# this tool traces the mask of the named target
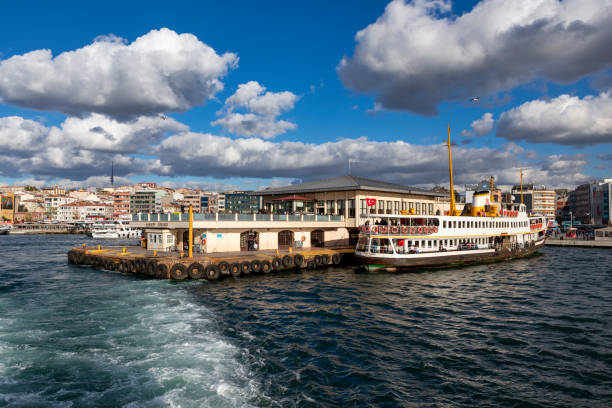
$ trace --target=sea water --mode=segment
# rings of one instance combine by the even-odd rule
[[[206,407],[431,406],[604,407],[612,404],[612,251],[604,249],[545,248],[534,258],[464,268],[403,273],[361,273],[348,267],[230,278],[212,282],[154,280],[67,264],[66,250],[83,242],[109,244],[80,236],[21,236],[0,236],[0,407]]]

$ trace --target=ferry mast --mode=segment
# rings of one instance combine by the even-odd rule
[[[449,215],[454,216],[456,215],[455,201],[454,190],[453,180],[452,161],[451,145],[450,138],[450,125],[448,125],[448,140],[444,142],[448,148],[449,162],[450,184],[450,208]]]

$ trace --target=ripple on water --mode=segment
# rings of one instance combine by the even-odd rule
[[[544,248],[545,256],[510,262],[457,269],[391,274],[364,274],[345,268],[230,279],[214,282],[167,282],[139,279],[114,273],[66,265],[65,249],[83,239],[72,237],[3,237],[0,265],[0,385],[0,406],[116,406],[135,407],[266,406],[270,407],[367,406],[518,406],[523,407],[612,406],[612,380],[610,274],[599,266],[612,264],[612,254],[608,251]]]

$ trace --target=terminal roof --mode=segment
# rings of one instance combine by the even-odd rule
[[[439,197],[449,197],[448,193],[443,193],[397,184],[374,180],[361,177],[348,175],[310,182],[279,187],[269,188],[251,193],[254,195],[266,195],[295,194],[336,191],[362,190],[388,192],[419,195],[425,195]]]

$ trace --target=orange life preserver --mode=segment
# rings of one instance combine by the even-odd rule
[[[436,233],[438,232],[438,227],[434,226],[433,228],[433,232]]]
[[[399,228],[396,226],[392,226],[391,229],[391,233],[394,234],[398,234],[399,232]]]
[[[387,226],[380,226],[380,232],[383,233],[383,234],[388,232],[388,230]]]
[[[417,230],[418,233],[421,234],[423,233],[423,227],[421,226],[419,226]]]
[[[409,232],[409,227],[405,226],[402,226],[401,229],[402,234],[408,234]]]
[[[371,228],[371,232],[374,234],[378,233],[378,228],[379,230],[378,226],[372,226]]]
[[[206,238],[203,238],[202,241],[202,245],[206,245],[207,241]]]

